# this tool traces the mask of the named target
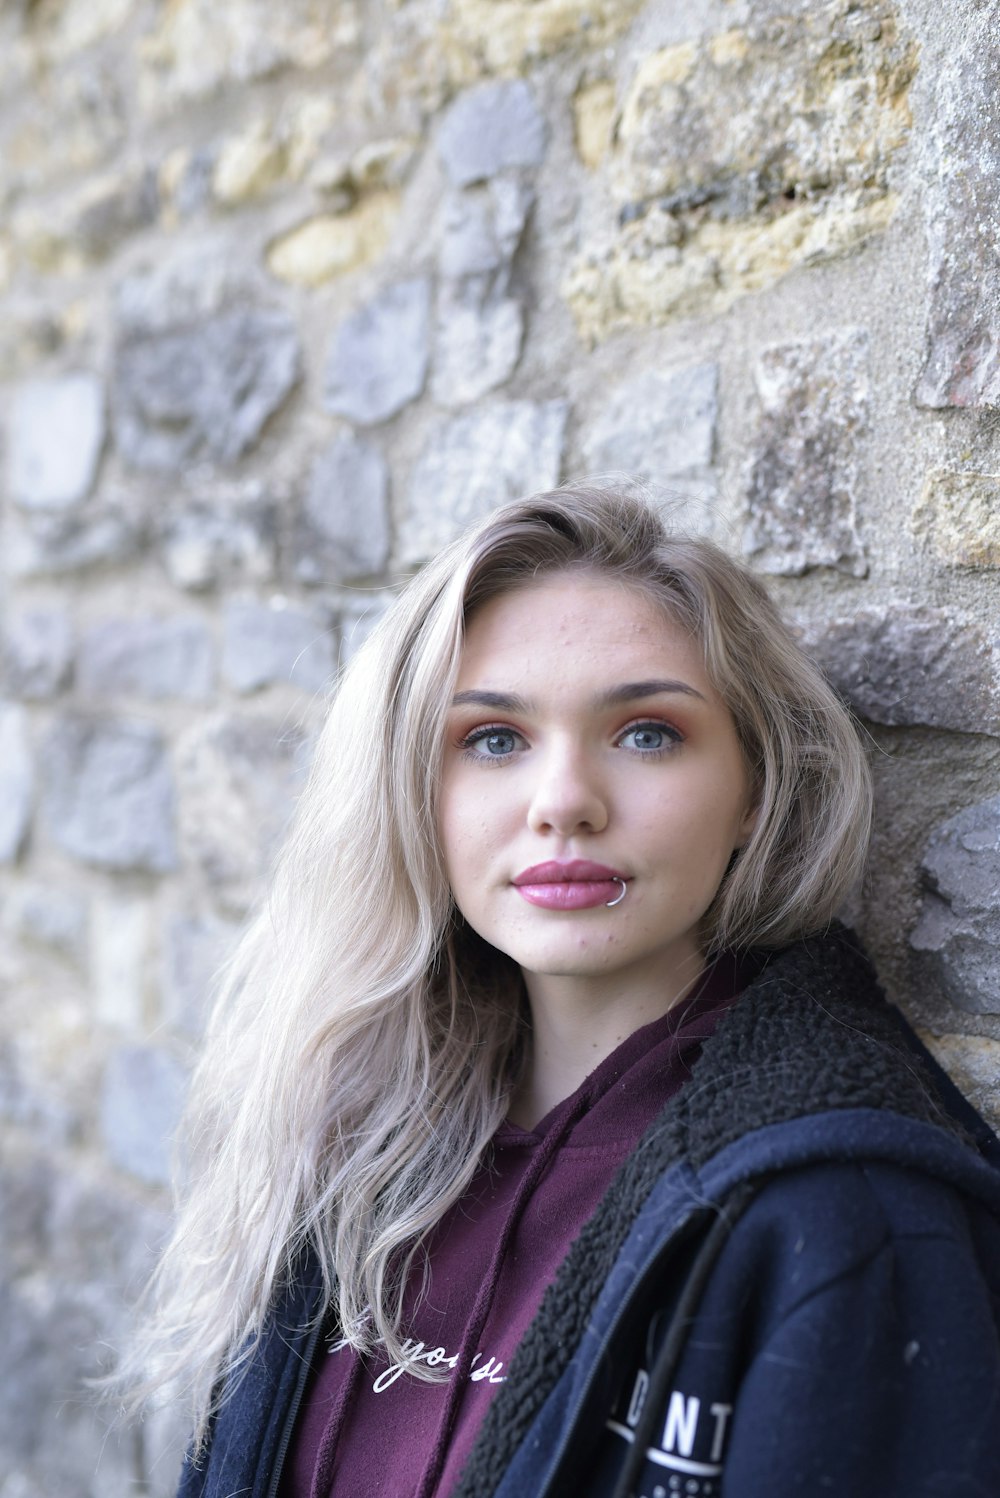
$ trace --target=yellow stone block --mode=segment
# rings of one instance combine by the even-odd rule
[[[652,112],[672,112],[679,104],[678,91],[693,73],[698,53],[698,43],[690,41],[660,50],[643,59],[636,71],[625,98],[618,133],[619,139],[625,147],[639,134],[646,116]]]
[[[269,270],[276,278],[292,284],[316,286],[376,258],[384,249],[398,212],[399,200],[396,193],[378,193],[363,199],[351,211],[341,214],[318,215],[272,242],[267,251],[266,263]]]
[[[54,56],[63,57],[80,51],[121,28],[131,13],[140,9],[135,0],[65,0],[62,5],[52,8],[51,28],[43,38],[44,48]]]
[[[447,30],[474,62],[480,74],[511,74],[520,72],[533,63],[578,42],[590,50],[606,44],[624,31],[642,6],[643,0],[452,0],[452,20]]]
[[[223,145],[214,168],[212,186],[216,200],[226,206],[235,206],[259,196],[281,178],[288,162],[283,143],[276,139],[270,121],[258,120],[244,134],[232,138]]]
[[[610,81],[600,80],[584,86],[578,90],[573,101],[576,146],[581,159],[588,168],[595,169],[601,164],[609,145],[615,108],[615,95],[614,86]]]
[[[913,533],[947,565],[979,569],[1000,568],[1000,474],[940,470],[933,470],[927,475],[920,498],[914,509],[911,522]]]
[[[708,45],[709,57],[715,66],[721,68],[739,64],[746,58],[750,50],[750,42],[744,30],[734,29],[711,38]]]
[[[266,77],[286,68],[315,69],[358,42],[360,31],[356,0],[284,0],[276,6],[271,0],[168,0],[160,6],[157,28],[144,38],[140,47],[140,98],[145,108],[160,112],[187,98],[207,95],[226,83],[239,84]]]
[[[318,155],[325,134],[337,120],[338,105],[331,95],[325,93],[320,95],[312,94],[286,101],[282,108],[278,128],[279,137],[283,144],[287,160],[287,175],[294,180],[300,179]]]
[[[659,325],[675,317],[724,312],[740,296],[771,286],[792,270],[848,252],[885,227],[897,203],[890,195],[867,204],[832,205],[792,204],[787,212],[770,219],[705,220],[684,232],[672,217],[653,210],[647,218],[630,225],[605,254],[582,253],[565,278],[561,289],[583,339],[592,344],[628,327]]]

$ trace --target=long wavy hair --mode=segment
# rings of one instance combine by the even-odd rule
[[[751,839],[733,860],[704,922],[704,950],[781,945],[827,924],[863,865],[870,823],[870,781],[856,729],[840,701],[797,644],[756,576],[707,540],[667,533],[655,509],[630,488],[567,487],[503,506],[452,545],[411,582],[342,675],[270,890],[223,973],[183,1128],[187,1181],[174,1232],[149,1290],[142,1330],[125,1363],[137,1400],[164,1386],[186,1394],[199,1438],[220,1395],[250,1356],[267,1312],[307,1245],[315,1253],[346,1344],[401,1359],[401,1305],[406,1278],[431,1229],[464,1192],[505,1113],[524,1044],[523,986],[518,968],[466,927],[452,905],[436,828],[436,798],[447,708],[453,693],[467,620],[486,600],[546,574],[581,569],[640,589],[700,643],[711,680],[733,716],[759,809]]]

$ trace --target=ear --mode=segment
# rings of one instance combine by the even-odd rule
[[[759,817],[759,805],[755,803],[745,811],[738,825],[737,832],[737,840],[734,845],[734,850],[739,850],[746,846],[756,827]]]

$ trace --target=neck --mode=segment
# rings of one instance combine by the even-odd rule
[[[532,1019],[531,1047],[522,1078],[513,1095],[509,1116],[517,1126],[532,1129],[553,1107],[577,1090],[586,1077],[632,1033],[664,1015],[691,992],[703,970],[704,960],[700,954],[670,981],[622,988],[610,994],[605,982],[525,974]]]

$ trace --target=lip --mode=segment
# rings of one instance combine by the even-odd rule
[[[609,867],[589,860],[571,860],[566,862],[550,861],[530,867],[516,876],[512,882],[521,897],[534,906],[554,910],[577,910],[609,905],[619,895],[618,882],[625,879],[624,875]]]
[[[548,861],[529,867],[514,877],[512,883],[516,886],[589,882],[605,882],[626,878],[619,870],[588,860],[571,860],[566,862]]]

